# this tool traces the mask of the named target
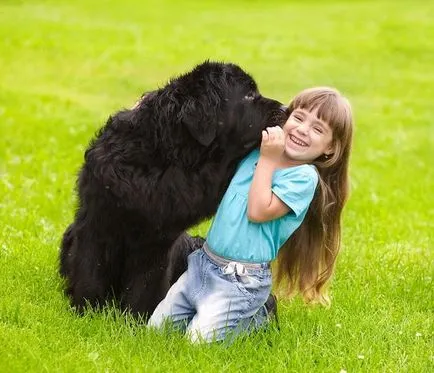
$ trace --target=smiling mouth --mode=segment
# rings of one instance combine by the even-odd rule
[[[308,146],[308,144],[296,137],[292,135],[289,136],[289,137],[292,142],[299,146],[306,147]]]

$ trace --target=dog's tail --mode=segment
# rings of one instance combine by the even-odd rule
[[[168,282],[169,287],[175,283],[182,274],[186,271],[187,267],[187,258],[189,254],[203,246],[205,239],[199,236],[191,236],[187,233],[182,233],[178,238],[173,244],[168,253],[167,262],[166,278]]]

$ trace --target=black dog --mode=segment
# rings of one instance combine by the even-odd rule
[[[91,142],[85,154],[85,161],[79,174],[77,185],[79,201],[74,221],[64,233],[60,256],[60,273],[66,278],[67,292],[74,307],[81,311],[88,303],[92,306],[102,305],[108,300],[117,300],[122,308],[145,316],[151,314],[170,286],[184,269],[186,255],[201,244],[203,240],[192,238],[183,232],[189,227],[214,214],[239,160],[259,144],[262,130],[267,126],[282,125],[287,117],[279,102],[261,96],[253,79],[239,67],[233,64],[205,62],[186,74],[172,80],[163,88],[147,93],[133,109],[121,111],[112,116]]]

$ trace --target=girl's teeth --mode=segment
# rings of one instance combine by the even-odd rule
[[[307,144],[299,140],[293,136],[290,137],[292,141],[298,145],[303,146],[307,146]]]

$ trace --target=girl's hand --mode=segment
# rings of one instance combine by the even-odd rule
[[[274,161],[279,161],[284,151],[285,143],[285,136],[283,130],[279,125],[274,127],[267,127],[267,129],[262,131],[262,140],[260,148],[260,155]]]

